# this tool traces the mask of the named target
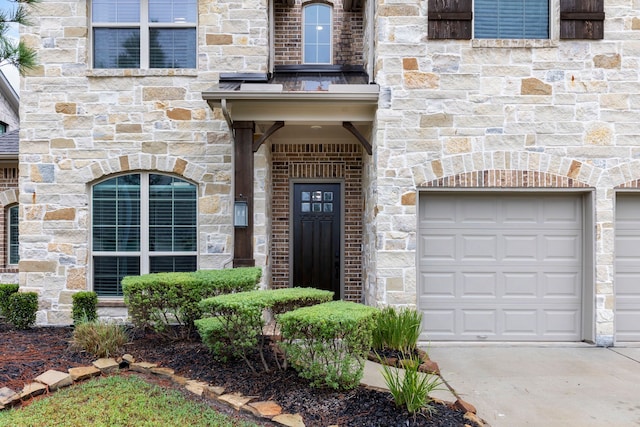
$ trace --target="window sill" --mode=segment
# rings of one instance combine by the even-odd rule
[[[547,48],[558,47],[560,41],[551,39],[472,39],[472,47],[477,48]]]
[[[127,306],[124,302],[123,298],[106,298],[102,297],[101,299],[99,296],[98,301],[98,308],[102,307],[107,308],[124,308]]]
[[[136,77],[159,76],[192,76],[194,77],[198,76],[198,69],[91,69],[87,71],[87,77]]]

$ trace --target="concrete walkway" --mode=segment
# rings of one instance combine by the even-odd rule
[[[640,426],[640,347],[599,348],[585,344],[565,345],[479,345],[439,343],[428,348],[429,357],[438,363],[443,377],[447,382],[462,398],[475,406],[480,417],[493,427],[539,426],[543,427],[592,426]]]

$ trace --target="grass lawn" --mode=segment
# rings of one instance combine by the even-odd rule
[[[231,427],[256,427],[256,424],[235,420],[212,409],[208,406],[190,401],[178,392],[150,384],[135,376],[114,376],[103,378],[98,378],[55,392],[51,396],[37,400],[23,408],[0,411],[0,426],[24,427],[35,426],[121,427],[129,426],[144,427],[170,426],[193,427],[202,426]]]

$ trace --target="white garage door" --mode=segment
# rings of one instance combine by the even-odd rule
[[[616,296],[615,309],[616,342],[629,341],[640,341],[640,194],[618,193],[616,200],[616,218],[615,227],[616,231],[615,246],[616,259],[615,292]]]
[[[580,196],[572,193],[462,193],[423,193],[420,197],[419,213],[418,286],[418,305],[423,314],[422,340],[572,341],[581,340],[582,238],[582,205]]]

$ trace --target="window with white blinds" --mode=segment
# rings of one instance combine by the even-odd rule
[[[7,213],[8,220],[7,225],[8,237],[7,235],[8,249],[8,258],[7,263],[10,265],[17,265],[20,259],[19,254],[19,205],[14,205],[8,208]]]
[[[121,281],[124,276],[160,272],[183,271],[195,271],[197,267],[197,189],[195,185],[171,176],[148,173],[141,173],[115,177],[94,185],[92,193],[92,238],[93,290],[100,296],[122,296]]]
[[[93,68],[196,68],[197,25],[197,0],[92,0],[91,5],[91,15],[93,46]]]
[[[497,39],[549,39],[549,0],[474,0],[474,38]]]

